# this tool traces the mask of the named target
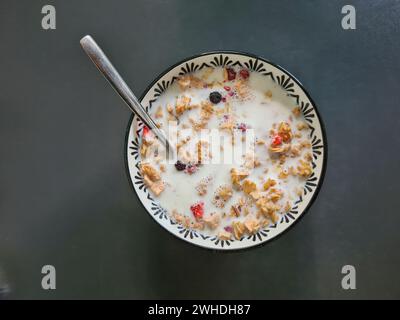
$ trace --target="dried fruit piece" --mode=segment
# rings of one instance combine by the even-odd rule
[[[221,101],[222,97],[222,96],[219,92],[215,91],[213,92],[211,92],[209,96],[209,100],[214,104],[217,104]]]
[[[241,123],[237,125],[237,129],[241,130],[243,132],[247,132],[245,131],[249,128],[248,127],[245,123]]]
[[[175,167],[178,171],[182,171],[186,169],[186,164],[183,163],[179,160],[175,163]]]
[[[196,172],[198,168],[197,166],[193,164],[189,164],[188,166],[187,164],[186,171],[188,174],[192,174]]]
[[[243,191],[247,194],[251,194],[249,193],[253,192],[257,190],[257,187],[255,183],[249,180],[245,180],[242,185]]]
[[[204,213],[204,202],[201,201],[191,206],[190,209],[192,212],[195,218],[198,219],[202,218]]]
[[[143,132],[142,130],[144,138],[146,135],[147,137],[148,132],[149,134],[150,129],[146,126],[144,124],[143,128]]]
[[[249,78],[250,74],[248,70],[246,69],[242,69],[239,73],[242,78],[245,79]]]
[[[227,75],[227,79],[230,81],[234,80],[236,77],[236,73],[234,69],[232,68],[226,68]]]
[[[225,225],[224,230],[230,233],[234,232],[233,231],[232,227],[230,226],[226,226]]]

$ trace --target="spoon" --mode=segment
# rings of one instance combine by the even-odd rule
[[[82,48],[103,75],[113,87],[127,105],[132,112],[135,113],[146,126],[151,129],[156,136],[166,148],[168,154],[172,155],[174,150],[172,145],[167,138],[163,130],[160,129],[146,111],[128,86],[112,64],[105,54],[95,41],[90,35],[87,35],[80,40]]]

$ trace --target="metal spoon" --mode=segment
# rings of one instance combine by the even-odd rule
[[[80,43],[83,49],[98,69],[113,87],[124,101],[132,112],[136,114],[145,125],[152,130],[152,131],[166,148],[168,154],[173,155],[173,147],[168,140],[164,132],[158,128],[154,121],[145,110],[136,97],[122,78],[102,50],[90,35],[87,35],[80,40]]]

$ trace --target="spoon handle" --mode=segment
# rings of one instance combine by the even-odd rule
[[[164,132],[158,128],[153,119],[149,115],[143,107],[120,75],[102,50],[90,35],[87,35],[80,40],[82,48],[103,75],[113,87],[124,101],[133,113],[135,113],[146,126],[151,129],[168,151],[172,151],[172,146],[169,142]]]

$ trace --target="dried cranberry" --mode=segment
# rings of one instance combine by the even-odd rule
[[[229,81],[231,81],[235,79],[236,77],[236,73],[234,69],[232,68],[228,68],[226,69],[227,73],[227,76]]]
[[[250,75],[248,70],[247,69],[243,69],[239,72],[240,75],[243,79],[247,79]]]
[[[233,230],[231,226],[227,226],[223,228],[225,229],[224,230],[231,233],[233,232]]]
[[[218,104],[222,99],[222,95],[218,92],[214,91],[215,92],[211,92],[209,96],[210,101],[214,104]]]
[[[195,204],[190,207],[190,211],[191,210],[193,214],[196,219],[202,218],[204,213],[204,202],[200,202],[196,204]]]
[[[186,164],[182,163],[179,159],[175,164],[175,166],[178,171],[182,171],[186,169]]]
[[[273,138],[272,143],[273,146],[277,146],[281,145],[283,140],[281,136],[277,135],[276,134]]]
[[[226,91],[230,91],[231,89],[231,87],[229,86],[224,86],[224,88]]]
[[[247,128],[247,125],[245,123],[241,123],[236,127],[239,129],[243,132],[246,132]]]
[[[186,167],[186,172],[190,174],[192,174],[196,172],[198,168],[196,167],[198,166],[194,165],[191,164]]]

